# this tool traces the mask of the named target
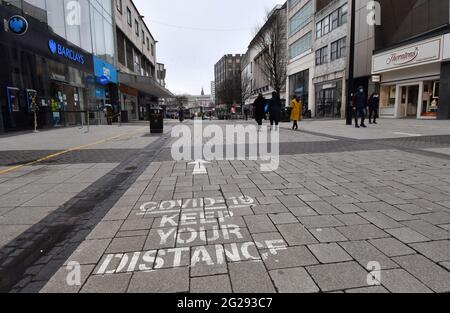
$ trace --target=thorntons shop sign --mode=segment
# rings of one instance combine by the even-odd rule
[[[417,43],[413,45],[407,46],[397,50],[392,50],[388,52],[373,56],[373,74],[401,68],[404,68],[416,65],[442,61],[442,55],[442,37]]]

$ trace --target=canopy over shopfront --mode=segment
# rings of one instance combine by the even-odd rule
[[[151,95],[158,98],[171,98],[175,96],[168,90],[160,85],[154,78],[145,76],[140,76],[129,74],[123,73],[119,73],[119,80],[120,84],[123,84],[138,90],[143,93]]]

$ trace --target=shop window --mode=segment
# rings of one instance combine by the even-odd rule
[[[438,109],[439,104],[439,100],[440,82],[438,81],[428,81],[424,82],[424,86],[422,104],[422,108],[421,117],[436,117]]]

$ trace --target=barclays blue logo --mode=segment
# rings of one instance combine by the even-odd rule
[[[57,45],[55,41],[53,40],[49,40],[48,45],[49,43],[49,48],[52,54],[56,54],[57,50]]]
[[[70,48],[66,47],[62,44],[59,43],[52,39],[51,38],[48,42],[48,46],[50,51],[53,55],[57,55],[63,57],[72,61],[74,61],[83,65],[85,62],[85,56],[77,52]]]
[[[15,15],[10,18],[8,22],[8,29],[13,33],[17,35],[23,35],[27,32],[28,28],[28,24],[27,20],[23,17],[18,15]]]

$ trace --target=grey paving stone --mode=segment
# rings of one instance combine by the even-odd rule
[[[269,241],[273,241],[277,240],[281,242],[284,242],[284,239],[279,232],[275,232],[271,233],[264,233],[252,234],[252,235],[254,242],[259,244],[261,245],[257,247],[259,250],[268,248],[267,247],[266,242]]]
[[[238,227],[232,226],[225,232],[229,235],[224,237],[224,230],[206,230],[206,236],[209,244],[221,244],[234,243],[251,242],[251,235],[247,228]]]
[[[389,269],[396,268],[399,266],[389,258],[366,241],[354,241],[350,242],[346,242],[340,243],[338,244],[366,269],[370,262],[377,262],[381,265],[381,269]]]
[[[314,211],[318,213],[320,215],[333,215],[340,214],[341,212],[328,203],[324,201],[316,201],[314,202],[309,202],[307,203],[310,207],[314,209]]]
[[[444,262],[440,263],[440,265],[448,271],[450,272],[450,262]]]
[[[300,207],[292,208],[293,207],[289,208],[289,210],[293,215],[297,217],[308,216],[316,216],[318,215],[312,208],[308,207]]]
[[[240,263],[233,263],[229,264],[229,273],[231,281],[233,292],[238,293],[274,293],[275,289],[270,278],[267,271],[262,262],[244,262]]]
[[[267,205],[258,205],[252,206],[252,211],[253,209],[254,214],[260,215],[261,214],[269,214],[284,213],[288,213],[289,211],[284,205],[280,204],[271,204]]]
[[[334,227],[343,226],[343,224],[333,216],[331,215],[325,215],[323,216],[316,216],[304,217],[300,217],[299,220],[305,227],[310,228],[319,228]]]
[[[126,231],[145,230],[150,230],[152,226],[154,219],[152,218],[143,218],[145,219],[131,220],[126,220],[123,224],[120,230],[122,231]]]
[[[389,211],[396,208],[393,206],[384,202],[369,202],[367,203],[357,203],[356,205],[366,212],[380,212]]]
[[[130,293],[187,293],[189,290],[189,270],[188,266],[183,268],[167,269],[158,270],[151,272],[138,272],[134,273],[129,285],[127,292]]]
[[[382,229],[396,228],[400,228],[404,226],[403,225],[394,220],[380,212],[372,212],[370,213],[359,213],[359,215],[376,226]]]
[[[279,293],[316,293],[320,291],[316,284],[314,282],[304,268],[300,267],[296,268],[277,270],[270,271],[269,273],[275,285],[275,287]]]
[[[277,226],[279,231],[283,237],[290,246],[294,246],[318,243],[316,239],[308,232],[308,230],[299,223],[295,224],[279,225]]]
[[[303,195],[299,195],[299,197],[302,201],[306,202],[319,201],[323,200],[321,198],[313,194],[305,194]]]
[[[191,260],[194,259],[194,255],[198,258],[198,262],[194,264],[191,264],[191,277],[207,276],[211,276],[221,274],[227,274],[228,272],[227,263],[220,264],[214,263],[216,262],[211,262],[211,264],[208,264],[208,261],[205,261],[205,255],[203,255],[203,251],[207,251],[206,252],[210,258],[213,260],[217,250],[216,245],[212,246],[196,247],[191,249]],[[201,252],[196,250],[199,250],[202,249]]]
[[[291,213],[280,213],[278,214],[270,214],[269,217],[275,225],[289,224],[296,223],[298,222],[297,218]]]
[[[191,287],[190,292],[193,293],[212,293],[219,294],[230,293],[232,292],[230,280],[228,275],[218,275],[214,276],[202,277],[196,278],[192,278],[190,282]]]
[[[122,224],[122,221],[105,221],[98,223],[96,227],[93,230],[88,236],[87,238],[88,240],[95,239],[110,239],[114,238],[120,228]]]
[[[137,237],[131,237],[117,238],[113,239],[111,243],[106,251],[106,253],[118,253],[133,252],[142,251],[146,240],[146,236],[141,236]]]
[[[255,215],[253,216],[245,216],[244,219],[251,234],[252,233],[258,233],[273,232],[277,231],[276,227],[274,225],[267,215]]]
[[[128,285],[132,277],[132,273],[120,273],[122,274],[104,275],[98,275],[90,276],[89,278],[82,288],[81,293],[124,293],[127,291]]]
[[[439,240],[450,239],[450,232],[443,230],[440,228],[422,220],[415,220],[413,221],[407,221],[403,222],[404,225],[412,229],[430,239],[435,240]]]
[[[429,260],[423,256],[419,255],[412,255],[408,256],[397,257],[393,259],[400,265],[400,266],[413,275],[432,290],[441,293],[446,292],[450,292],[450,273],[438,265]]]
[[[334,243],[326,244],[308,245],[308,247],[319,261],[324,264],[327,263],[335,263],[349,261],[353,261],[352,257],[348,254],[338,245]]]
[[[395,293],[429,293],[433,292],[418,280],[403,269],[394,269],[392,270],[381,271],[381,281],[383,286],[387,288],[390,292]]]
[[[401,228],[386,230],[389,234],[390,234],[404,243],[408,243],[406,244],[413,243],[430,241],[430,239],[407,227],[403,227],[405,228]]]
[[[390,292],[383,287],[381,286],[370,286],[372,287],[359,288],[346,290],[345,293],[354,294],[375,294],[384,293],[388,293]]]
[[[361,225],[370,224],[370,222],[369,222],[358,215],[353,213],[349,214],[345,214],[335,215],[335,218],[339,220],[342,223],[347,226]]]
[[[399,209],[392,209],[394,210],[384,211],[383,213],[398,222],[407,221],[412,220],[420,218],[418,217],[413,215]]]
[[[430,213],[430,210],[422,208],[414,204],[406,204],[402,205],[397,205],[396,207],[403,211],[413,215],[421,214]]]
[[[437,241],[422,243],[411,244],[411,246],[425,256],[429,258],[435,262],[441,262],[450,261],[450,241],[446,240],[444,241]]]
[[[309,229],[309,231],[319,242],[324,243],[347,241],[347,238],[346,238],[334,228],[318,228],[316,229]]]
[[[355,262],[347,262],[345,263],[340,263],[321,265],[307,267],[307,270],[313,279],[323,292],[337,291],[367,286],[367,280],[368,272],[357,263]]]
[[[276,252],[276,254],[272,254],[269,250],[261,250],[261,254],[263,258],[264,262],[266,266],[269,270],[286,268],[299,267],[310,265],[318,264],[317,260],[305,246],[301,246],[297,247],[288,247],[285,249],[281,249]]]
[[[377,227],[373,225],[352,225],[354,226],[337,227],[336,229],[345,236],[348,240],[361,240],[376,239],[380,238],[389,237],[387,233]]]
[[[84,283],[88,278],[94,268],[94,265],[81,265],[80,285],[69,285],[67,282],[68,275],[70,272],[71,268],[64,266],[59,269],[39,292],[42,293],[78,293]]]
[[[353,213],[364,212],[364,210],[363,210],[354,204],[342,204],[338,203],[332,205],[337,208],[340,211],[345,214]]]
[[[176,242],[177,228],[164,228],[160,229],[151,229],[147,238],[144,246],[144,250],[155,250],[163,248],[175,248]]]
[[[109,245],[112,239],[101,239],[99,240],[89,240],[83,241],[67,260],[64,264],[66,265],[70,262],[77,262],[82,265],[97,264],[100,260],[105,251]]]
[[[423,220],[427,222],[432,224],[437,225],[449,224],[450,222],[450,214],[443,212],[435,212],[437,213],[422,214],[416,216]]]
[[[398,240],[394,238],[384,238],[382,239],[378,239],[372,240],[369,242],[373,245],[379,250],[385,254],[390,257],[402,256],[406,255],[415,254],[416,252],[412,249]]]

